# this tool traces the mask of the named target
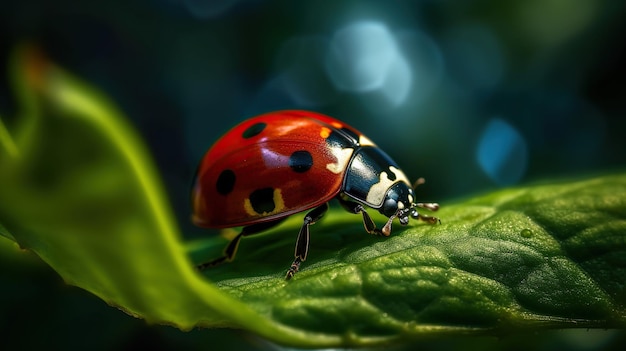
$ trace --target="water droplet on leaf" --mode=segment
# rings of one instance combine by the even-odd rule
[[[533,233],[530,229],[524,228],[520,233],[521,236],[525,238],[528,238],[532,237]]]

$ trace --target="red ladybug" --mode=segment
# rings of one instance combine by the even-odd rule
[[[439,206],[435,203],[416,203],[414,190],[407,178],[391,158],[360,132],[340,121],[325,115],[308,111],[289,110],[267,113],[244,121],[228,132],[209,149],[199,167],[192,195],[194,224],[202,227],[219,228],[244,226],[242,230],[225,248],[224,256],[198,266],[200,270],[233,259],[242,237],[261,232],[278,224],[290,215],[312,209],[305,216],[295,244],[295,258],[285,276],[288,280],[297,272],[302,261],[306,260],[309,246],[309,227],[321,218],[327,210],[329,201],[336,198],[345,209],[352,213],[362,213],[365,230],[369,233],[387,236],[391,234],[391,222],[397,217],[401,225],[406,225],[410,217],[432,223],[439,221],[436,217],[417,214],[416,207],[437,210]],[[364,207],[376,209],[390,219],[379,230]]]

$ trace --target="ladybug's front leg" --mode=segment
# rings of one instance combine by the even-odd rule
[[[327,211],[329,207],[328,203],[324,203],[324,204],[310,211],[305,217],[296,242],[295,251],[295,258],[288,271],[287,272],[285,279],[290,280],[299,269],[301,262],[305,261],[308,253],[309,243],[309,226],[313,224],[323,217],[323,216]]]
[[[361,213],[363,217],[363,222],[366,232],[370,234],[388,236],[391,234],[391,224],[395,216],[390,217],[388,221],[382,229],[382,230],[378,228],[365,209],[361,204],[343,199],[342,198],[338,198],[341,205],[349,212],[356,214]]]

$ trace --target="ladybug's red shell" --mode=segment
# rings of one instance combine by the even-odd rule
[[[229,227],[242,226],[274,220],[318,206],[329,201],[341,192],[346,170],[356,147],[363,142],[363,137],[358,131],[331,117],[307,111],[279,111],[258,116],[247,120],[236,126],[215,143],[204,156],[199,168],[193,194],[194,222],[198,225],[206,227]]]

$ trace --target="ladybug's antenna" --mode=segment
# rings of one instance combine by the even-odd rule
[[[424,184],[425,182],[425,178],[421,177],[420,177],[413,183],[412,188],[415,191],[418,186]]]
[[[410,205],[412,206],[410,207],[414,209],[416,207],[423,208],[427,209],[431,211],[436,211],[440,208],[438,203],[414,203]],[[415,192],[416,188],[420,185],[424,184],[426,180],[422,177],[420,177],[413,183],[412,187]]]
[[[420,219],[430,223],[436,223],[441,221],[438,218],[430,216],[424,215],[419,214],[416,208],[423,208],[432,211],[436,211],[440,208],[438,203],[412,203],[410,207],[411,210],[410,214],[412,218],[416,219]],[[425,183],[425,179],[423,177],[419,177],[412,186],[414,192],[418,186]]]

